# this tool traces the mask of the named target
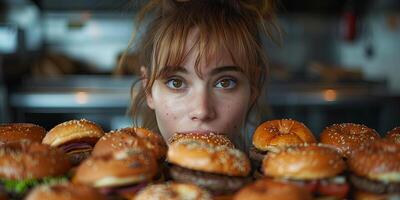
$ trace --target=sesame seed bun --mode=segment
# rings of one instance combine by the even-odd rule
[[[351,153],[358,148],[362,146],[372,142],[375,140],[380,138],[379,134],[373,129],[366,127],[368,126],[358,124],[350,123],[344,123],[340,124],[334,124],[325,128],[321,134],[320,139],[321,143],[328,144],[336,147],[343,157],[349,157]]]
[[[141,149],[130,149],[125,151],[121,151],[117,154],[110,154],[102,156],[93,156],[82,162],[79,166],[73,178],[74,183],[86,184],[95,187],[106,187],[121,186],[138,183],[149,180],[154,177],[157,171],[157,165],[154,156],[148,152]]]
[[[186,183],[169,182],[162,184],[157,184],[148,186],[139,192],[133,200],[177,200],[181,199],[190,200],[211,200],[212,198],[210,194],[205,190],[195,185]]]
[[[107,133],[101,138],[99,140],[94,147],[92,153],[93,156],[100,156],[117,153],[121,151],[122,151],[133,148],[134,149],[140,148],[141,149],[147,150],[147,148],[143,140],[126,132],[118,131],[112,131],[108,133]]]
[[[387,183],[392,182],[400,183],[400,145],[384,140],[378,140],[370,144],[355,152],[349,157],[348,161],[348,166],[351,172],[359,176],[368,178],[368,179]]]
[[[311,200],[312,198],[310,193],[304,189],[298,186],[293,185],[286,183],[278,182],[267,179],[261,179],[247,186],[242,189],[234,196],[234,200],[245,200],[249,199],[254,200],[278,200],[276,199],[283,200]]]
[[[393,129],[387,133],[385,138],[395,143],[400,144],[400,127],[397,127]]]
[[[171,144],[168,151],[167,156],[168,162],[175,164],[179,166],[194,170],[213,173],[226,175],[231,176],[247,176],[249,173],[251,168],[250,163],[247,157],[244,153],[237,149],[230,148],[226,146],[212,146],[205,142],[193,140],[184,140],[186,141],[176,142]]]
[[[167,153],[167,145],[162,137],[158,134],[145,128],[133,127],[128,127],[115,131],[118,132],[123,132],[133,136],[141,139],[145,146],[151,151],[152,151],[158,160],[163,160],[165,157]]]
[[[254,133],[252,141],[253,141],[253,146],[259,150],[266,151],[277,146],[283,146],[300,144],[309,143],[315,143],[317,142],[314,136],[310,130],[302,123],[294,120],[286,119],[282,119],[280,120],[275,120],[267,121],[258,126]]]
[[[41,143],[42,139],[44,138],[46,134],[46,130],[42,127],[34,124],[26,123],[10,123],[8,124],[1,124],[0,127],[0,144],[2,143],[13,142],[17,142],[22,140],[26,140],[32,142],[36,142]]]
[[[64,144],[74,142],[84,141],[92,144],[96,143],[98,139],[104,135],[104,131],[100,126],[93,122],[83,119],[79,120],[71,120],[57,125],[49,131],[41,143],[47,144],[53,147],[57,147]]]
[[[234,148],[234,145],[225,135],[212,133],[207,134],[199,133],[175,133],[169,140],[169,144],[170,144],[181,141],[188,140],[199,140],[207,143],[214,146],[225,146],[229,147]]]
[[[47,145],[39,143],[20,142],[18,143],[12,143],[4,144],[0,146],[0,177],[2,178],[15,180],[32,179],[36,179],[43,178],[49,176],[57,176],[65,174],[71,167],[67,156],[60,150],[54,149]]]
[[[308,145],[302,145],[289,147],[277,153],[272,153],[265,157],[262,164],[262,168],[264,175],[271,177],[282,178],[287,178],[295,180],[311,180],[327,178],[335,176],[344,171],[345,167],[345,163],[339,153],[334,149],[326,146],[314,144],[310,144]]]
[[[77,185],[69,183],[48,186],[50,185],[44,185],[36,187],[27,195],[26,200],[106,200],[106,197],[93,188],[85,185]]]

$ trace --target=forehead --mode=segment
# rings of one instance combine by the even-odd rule
[[[198,28],[193,28],[187,35],[187,37],[180,40],[179,39],[180,43],[174,44],[175,48],[169,48],[168,52],[160,54],[168,55],[169,58],[165,64],[160,66],[159,70],[158,77],[167,75],[177,70],[182,68],[187,69],[184,71],[192,72],[194,71],[199,77],[203,77],[203,76],[216,68],[227,66],[235,66],[242,68],[245,65],[241,65],[234,60],[233,57],[234,56],[227,45],[225,45],[219,40],[215,37],[209,37],[209,35],[202,35]],[[178,49],[183,49],[180,51],[176,49]],[[241,69],[239,69],[239,71],[244,71]]]
[[[185,49],[184,51],[186,56],[181,64],[182,67],[189,67],[196,66],[200,69],[205,70],[210,70],[210,68],[215,68],[219,66],[234,65],[238,65],[233,59],[231,54],[225,45],[216,45],[213,47],[205,47],[204,51],[202,52],[199,39],[200,39],[198,29],[194,29],[194,30],[190,32],[187,38],[185,45]],[[212,42],[214,41],[209,41]]]

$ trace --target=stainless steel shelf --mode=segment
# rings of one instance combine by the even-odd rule
[[[15,91],[11,91],[10,100],[11,107],[20,108],[124,108],[128,107],[131,97],[131,85],[139,79],[136,77],[130,77],[112,78],[109,76],[64,76],[66,77],[40,79],[36,78],[27,80]],[[265,100],[268,104],[273,106],[298,105],[330,105],[350,103],[369,103],[378,102],[389,96],[384,85],[380,84],[355,83],[339,84],[317,83],[273,83],[267,86],[266,92],[261,98]],[[133,89],[133,96],[137,91]]]

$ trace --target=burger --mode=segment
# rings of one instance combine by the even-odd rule
[[[274,181],[273,180],[264,178],[265,179],[260,179],[253,183],[243,188],[238,192],[234,195],[234,200],[311,200],[312,198],[311,194],[305,189],[301,187],[289,183]]]
[[[6,124],[1,124],[0,127],[0,144],[2,144],[10,142],[17,142],[25,140],[25,141],[36,142],[41,143],[46,134],[46,130],[42,127],[34,124],[28,123],[10,123]]]
[[[220,197],[232,194],[251,181],[251,177],[249,175],[251,168],[250,162],[245,154],[241,151],[225,145],[215,145],[216,142],[206,142],[202,140],[188,139],[184,139],[173,142],[169,146],[167,157],[167,161],[170,165],[169,172],[172,179],[178,182],[189,183],[197,185],[208,190],[214,195]],[[214,137],[210,135],[209,140],[213,140]]]
[[[284,148],[276,153],[272,153],[265,157],[263,161],[262,168],[264,175],[273,179],[285,182],[293,183],[303,187],[312,193],[316,197],[343,199],[348,195],[349,190],[349,186],[343,173],[346,167],[346,165],[340,154],[333,148],[319,144],[306,144]]]
[[[43,184],[58,182],[62,182],[68,180],[68,171],[71,167],[68,158],[65,153],[57,149],[54,149],[47,145],[39,143],[34,143],[23,141],[25,142],[17,142],[0,145],[0,184],[8,194],[9,197],[13,199],[20,199],[25,195],[28,190],[38,184]]]
[[[147,149],[141,148],[134,149],[127,149],[114,153],[107,154],[99,156],[91,156],[80,164],[72,180],[73,183],[78,184],[83,184],[91,186],[98,189],[102,193],[110,198],[119,197],[130,197],[149,183],[157,173],[157,163],[154,154],[150,153]]]
[[[376,200],[383,196],[385,197],[396,196],[400,195],[400,145],[386,140],[378,140],[358,150],[351,155],[348,160],[348,166],[351,173],[350,180],[353,186],[363,194],[357,196],[374,196]],[[362,197],[360,199],[368,199]],[[366,192],[369,195],[365,195]]]
[[[115,130],[105,134],[103,137],[101,137],[94,147],[92,154],[95,156],[103,155],[120,151],[125,149],[136,148],[139,146],[147,149],[154,154],[155,157],[160,163],[164,161],[167,151],[167,147],[162,137],[155,133],[144,128],[129,127],[124,129]]]
[[[194,140],[206,142],[207,144],[215,146],[226,146],[234,149],[234,145],[225,135],[213,133],[203,134],[205,133],[197,133],[193,132],[191,133],[176,133],[169,139],[168,144],[172,144],[176,142],[187,140]]]
[[[156,174],[153,179],[154,182],[159,182],[164,181],[167,173],[165,167],[164,161],[166,155],[167,147],[163,139],[158,135],[146,129],[142,128],[134,128],[129,127],[123,129],[115,130],[105,134],[96,144],[92,152],[92,156],[101,156],[109,154],[118,154],[120,151],[132,149],[143,148],[147,153],[151,153],[156,160],[159,166]]]
[[[364,125],[351,123],[343,123],[341,124],[334,124],[330,126],[326,127],[320,135],[320,142],[326,144],[330,145],[336,148],[341,154],[344,158],[348,158],[353,152],[364,145],[371,143],[380,138],[379,134],[375,130],[368,127]]]
[[[252,146],[249,153],[250,158],[254,167],[258,170],[265,155],[269,152],[277,152],[281,148],[288,146],[301,144],[308,143],[315,143],[317,142],[315,138],[310,129],[306,127],[303,123],[294,120],[288,119],[283,119],[279,120],[275,120],[267,121],[258,126],[253,135],[252,140]]]
[[[69,157],[70,160],[73,165],[77,165],[83,160],[89,157],[94,145],[104,134],[104,132],[101,127],[93,122],[83,119],[79,120],[71,120],[57,125],[49,131],[42,141],[43,144],[47,144],[53,147],[59,148],[65,152]]]
[[[67,183],[63,183],[51,185],[44,185],[38,186],[31,190],[25,199],[28,200],[106,200],[106,197],[104,196],[95,189],[91,187],[84,185],[77,185],[65,182]]]
[[[393,129],[386,134],[385,138],[395,143],[400,144],[400,127],[397,127]]]
[[[195,185],[186,183],[168,182],[167,183],[150,185],[140,191],[132,200],[211,200],[212,198],[210,194],[205,190]]]

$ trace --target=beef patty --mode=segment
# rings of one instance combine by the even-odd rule
[[[174,165],[171,165],[169,171],[171,178],[177,181],[184,182],[192,183],[209,190],[212,194],[217,195],[221,195],[235,192],[245,185],[252,181],[251,177],[236,177],[230,176],[211,173],[203,172],[192,170]]]
[[[392,193],[400,193],[400,184],[399,182],[395,183],[396,182],[390,183],[386,183],[378,181],[372,180],[352,174],[350,177],[350,180],[354,186],[358,189],[370,192],[379,194]]]

